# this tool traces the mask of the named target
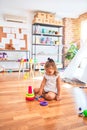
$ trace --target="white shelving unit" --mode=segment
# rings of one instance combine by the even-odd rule
[[[54,59],[54,61],[62,65],[60,66],[63,67],[63,26],[61,25],[54,25],[44,24],[38,23],[34,23],[32,26],[32,58],[37,60],[37,61],[41,63],[46,61],[49,56],[50,58]]]
[[[29,60],[30,56],[30,52],[27,50],[0,50],[0,54],[1,54],[5,53],[5,57],[1,58],[0,56],[0,66],[4,67],[5,69],[6,70],[12,69],[10,70],[14,71],[18,71],[20,62],[19,61],[21,58]],[[29,65],[27,63],[25,67],[27,69],[29,69]]]

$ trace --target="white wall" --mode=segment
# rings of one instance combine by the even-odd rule
[[[32,27],[33,13],[28,11],[18,10],[20,9],[16,10],[18,9],[8,9],[4,8],[6,9],[0,10],[0,26],[12,27],[25,28],[29,30],[28,41],[28,49],[31,50],[31,32],[32,34],[31,30],[32,32]],[[6,22],[4,19],[4,14],[9,14],[13,15],[22,16],[27,18],[27,23],[23,23],[11,22]]]
[[[12,27],[21,28],[28,29],[28,40],[27,38],[28,44],[28,49],[30,52],[31,55],[31,44],[32,38],[31,40],[32,36],[31,37],[32,33],[31,30],[32,32],[32,27],[33,13],[28,11],[16,9],[14,9],[8,8],[10,9],[6,8],[2,8],[4,9],[0,9],[0,26],[7,27]],[[25,23],[10,22],[5,21],[4,16],[6,14],[13,15],[26,17],[27,18],[27,22]],[[0,65],[4,66],[6,68],[11,68],[12,67],[13,68],[18,68],[19,64],[18,62],[18,64],[14,62],[13,63],[1,62],[0,61]],[[14,55],[16,55],[15,53]],[[14,67],[13,66],[14,63]]]

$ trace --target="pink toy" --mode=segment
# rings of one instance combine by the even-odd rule
[[[28,93],[26,93],[26,100],[31,101],[35,99],[35,96],[33,92],[32,86],[28,86]]]
[[[28,93],[32,93],[32,86],[29,86],[28,89]]]

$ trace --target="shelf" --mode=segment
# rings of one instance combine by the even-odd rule
[[[39,36],[43,36],[56,37],[62,37],[62,35],[55,35],[49,34],[45,34],[41,33],[43,34],[34,33],[31,35]]]
[[[53,54],[47,53],[49,54],[35,54],[38,55],[60,55],[58,54]],[[62,54],[61,53],[61,55],[62,55]]]
[[[19,62],[16,60],[0,60],[0,62]]]
[[[33,45],[44,46],[56,46],[56,45],[44,44],[31,44]]]
[[[18,72],[19,71],[18,68],[11,68],[13,69],[9,68],[4,70],[6,71],[4,72]],[[25,73],[26,72],[30,70],[29,69],[24,68]]]
[[[30,51],[26,50],[7,50],[3,49],[5,50],[0,50],[0,66],[2,66],[6,69],[10,68],[11,69],[13,70],[13,67],[16,68],[20,69],[19,68],[20,61],[17,60],[24,59],[29,59],[30,57]],[[26,69],[30,67],[29,66],[27,63],[24,65]]]
[[[53,59],[57,62],[57,61],[61,63],[62,65],[63,63],[63,49],[62,51],[63,47],[63,26],[61,25],[55,25],[47,24],[39,23],[36,23],[32,24],[32,58],[37,60],[39,62],[46,62],[48,57],[52,58]],[[52,53],[57,53],[55,54],[50,54]],[[43,53],[38,53],[41,52]]]
[[[0,50],[1,51],[6,51],[11,52],[9,51],[18,52],[28,52],[28,50]]]
[[[62,25],[57,25],[47,24],[39,23],[35,23],[32,25],[36,25],[49,27],[57,27],[55,28],[59,27],[60,28],[64,26]]]

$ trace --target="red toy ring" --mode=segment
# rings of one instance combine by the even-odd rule
[[[48,102],[47,101],[44,101],[40,102],[40,105],[43,106],[47,106],[48,104]]]
[[[43,102],[44,100],[44,98],[39,98],[38,100],[39,102]]]

